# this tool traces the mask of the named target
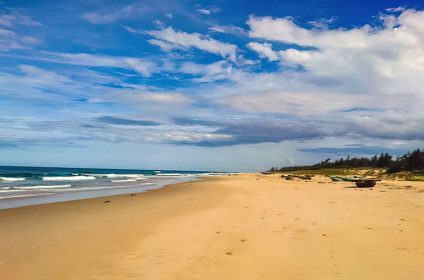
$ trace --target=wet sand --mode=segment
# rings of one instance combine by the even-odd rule
[[[0,279],[241,279],[424,279],[424,182],[383,181],[371,189],[356,189],[352,183],[330,182],[328,178],[316,177],[310,182],[298,180],[286,181],[275,175],[244,174],[236,176],[227,176],[180,184],[136,195],[124,195],[11,209],[0,210]]]

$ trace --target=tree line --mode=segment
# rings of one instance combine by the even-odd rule
[[[327,168],[386,168],[388,173],[393,173],[403,171],[424,171],[424,150],[417,149],[412,152],[409,152],[402,156],[394,158],[393,156],[387,153],[382,153],[369,158],[370,157],[352,157],[342,158],[332,161],[329,158],[316,164],[312,165],[295,166],[278,168],[273,167],[270,171],[282,171],[311,170],[315,170]]]

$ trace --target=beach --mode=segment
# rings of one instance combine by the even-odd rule
[[[279,175],[240,174],[205,178],[146,192],[47,204],[0,210],[0,279],[33,280],[44,279],[285,279],[424,279],[424,182],[391,181],[383,180],[376,187],[360,189],[348,182],[333,182],[327,177],[316,176],[311,180],[284,180]]]

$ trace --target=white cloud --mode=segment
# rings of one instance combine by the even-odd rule
[[[386,9],[386,11],[391,12],[402,12],[406,10],[406,8],[404,7],[396,7],[394,8],[390,8]]]
[[[43,60],[45,60],[74,65],[79,65],[95,67],[112,67],[128,69],[135,71],[145,76],[149,76],[158,69],[156,63],[152,62],[153,61],[138,58],[128,57],[110,56],[89,54],[83,53],[58,53],[48,52]]]
[[[211,26],[213,27],[209,27],[208,29],[215,32],[224,33],[228,33],[225,29],[220,26]]]
[[[0,18],[0,25],[7,26],[12,26],[15,19],[16,18],[12,15],[10,15],[4,14],[6,15],[1,15]]]
[[[102,10],[94,12],[86,12],[81,15],[84,19],[93,24],[106,24],[114,22],[123,19],[127,19],[133,17],[138,14],[146,13],[147,8],[140,4],[134,4],[132,5],[128,5],[119,9],[113,10]]]
[[[336,21],[336,18],[334,17],[330,17],[332,18],[320,18],[310,21],[309,24],[311,24],[314,28],[319,29],[328,29],[329,25],[335,21]]]
[[[12,30],[12,29],[18,25],[33,26],[39,26],[42,24],[14,10],[10,10],[0,15],[0,51],[8,51],[18,49],[27,49],[39,43],[39,40],[31,36],[27,36],[19,34]]]
[[[291,119],[297,119],[300,123],[313,121],[321,124],[319,130],[324,130],[323,135],[333,135],[339,137],[369,137],[379,139],[424,139],[424,134],[418,129],[424,120],[422,107],[424,103],[424,92],[420,84],[424,73],[424,11],[406,10],[398,15],[382,15],[381,25],[373,26],[367,25],[351,29],[321,30],[301,28],[290,19],[250,18],[248,23],[251,27],[250,35],[265,40],[276,41],[301,47],[290,47],[283,50],[273,50],[268,43],[258,43],[247,45],[251,47],[261,47],[262,55],[274,59],[279,58],[280,70],[269,73],[253,73],[233,71],[226,76],[232,83],[205,89],[210,103],[219,105],[240,114],[267,116],[282,115],[281,123]],[[390,16],[390,25],[384,20],[385,16]]]
[[[210,15],[214,13],[219,13],[221,10],[222,9],[218,6],[212,5],[214,6],[209,6],[206,8],[199,6],[201,5],[196,5],[197,7],[197,12],[204,15]]]
[[[301,66],[305,71],[300,77],[327,86],[331,84],[346,92],[358,92],[371,94],[375,92],[389,94],[422,94],[419,77],[424,74],[424,11],[406,10],[401,14],[391,19],[391,23],[380,27],[365,26],[351,29],[321,30],[309,30],[296,25],[292,20],[284,18],[274,19],[269,17],[257,18],[251,17],[248,22],[251,28],[250,35],[254,37],[314,48],[313,50],[303,50],[295,48],[290,48],[279,52],[282,64],[291,67]]]
[[[197,49],[216,54],[229,59],[234,60],[236,56],[236,52],[237,48],[235,45],[222,42],[209,37],[209,36],[198,34],[200,33],[188,33],[180,31],[175,31],[172,27],[164,28],[166,29],[148,31],[146,33],[156,38],[148,41],[152,44],[157,45],[166,51],[173,49],[180,49],[197,48]]]
[[[137,34],[139,33],[139,31],[131,27],[125,25],[122,26],[127,32]]]
[[[41,23],[32,19],[28,16],[22,14],[16,11],[13,10],[8,13],[3,13],[5,14],[0,15],[0,25],[2,25],[7,27],[11,27],[15,25],[37,26],[43,25]]]
[[[360,28],[356,28],[348,30],[339,29],[337,30],[312,30],[306,29],[295,24],[291,18],[280,18],[264,17],[258,18],[254,17],[250,17],[247,23],[250,27],[249,36],[253,38],[261,38],[269,40],[278,41],[289,44],[295,44],[305,46],[323,47],[327,46],[345,48],[360,48],[366,46],[368,40],[368,36],[374,31],[370,26],[366,25]]]
[[[147,102],[151,104],[158,104],[167,106],[168,105],[177,105],[175,106],[191,104],[191,102],[189,98],[183,94],[176,93],[156,92],[149,92],[151,93],[146,93],[138,95],[138,96],[134,98],[141,102]]]
[[[164,23],[162,21],[158,20],[154,20],[153,22],[158,28],[162,28],[164,25]]]
[[[117,75],[113,81],[103,81],[104,77],[87,77],[81,82],[74,75],[67,77],[66,72],[77,67],[63,67],[56,73],[31,66],[20,66],[22,77],[13,79],[7,74],[0,75],[0,86],[8,97],[17,95],[21,98],[40,98],[56,94],[56,104],[63,104],[65,95],[71,103],[77,97],[86,97],[88,105],[95,111],[104,104],[113,104],[117,110],[133,110],[140,113],[140,119],[144,118],[161,121],[162,125],[144,130],[110,130],[101,127],[96,137],[110,140],[147,141],[161,143],[173,140],[182,143],[206,142],[212,145],[222,143],[249,143],[306,140],[322,137],[350,138],[384,141],[388,139],[423,140],[424,135],[422,131],[424,95],[421,83],[424,71],[424,49],[423,12],[412,10],[380,15],[381,24],[377,26],[365,26],[348,29],[304,28],[294,23],[292,19],[256,18],[249,18],[250,36],[259,38],[261,42],[251,42],[247,46],[262,57],[278,63],[279,68],[274,71],[265,72],[259,65],[243,68],[241,64],[242,57],[236,46],[222,42],[201,34],[176,31],[170,28],[145,32],[126,27],[128,32],[151,35],[149,42],[167,51],[175,49],[198,49],[219,55],[220,61],[209,64],[201,64],[190,62],[186,55],[175,52],[172,57],[178,56],[177,62],[135,58],[90,54],[42,53],[38,59],[72,65],[98,67],[113,67],[132,70],[145,76],[161,71],[165,72],[163,78],[176,79],[190,75],[191,81],[186,91],[178,90],[171,92],[162,91],[159,84],[153,89],[146,84],[141,85],[125,84]],[[211,124],[197,125],[183,128],[171,123],[174,117],[209,120]],[[84,107],[80,107],[81,116],[72,108],[72,115],[86,117],[91,113]],[[210,27],[210,31],[231,33],[222,26]],[[101,84],[115,84],[123,87],[108,87]],[[15,36],[6,29],[3,36]],[[94,130],[81,132],[89,137]],[[222,122],[231,118],[231,126]],[[79,127],[73,127],[72,134]],[[249,65],[255,62],[245,61]],[[270,119],[274,125],[268,125]]]
[[[24,47],[18,41],[17,34],[14,32],[9,30],[3,29],[0,28],[0,49],[1,51],[5,51],[13,49],[19,49]]]
[[[25,80],[27,84],[39,85],[41,84],[48,85],[65,84],[67,83],[69,84],[73,81],[68,78],[68,77],[60,75],[54,72],[45,70],[40,68],[28,65],[20,65],[19,68],[25,75]]]
[[[238,72],[238,70],[234,69],[231,63],[227,61],[223,60],[224,61],[220,61],[210,64],[200,64],[189,62],[183,63],[177,71],[181,73],[189,74],[194,75],[199,75],[200,77],[192,79],[194,82],[198,82],[202,83],[222,80],[226,80],[232,77],[235,72]]]
[[[270,61],[278,61],[279,59],[278,55],[277,53],[273,51],[272,46],[270,43],[263,43],[251,42],[246,45],[249,47],[249,48],[258,53],[261,58],[265,58],[269,60]]]
[[[384,29],[367,25],[358,28],[346,29],[320,30],[312,30],[306,29],[295,24],[291,18],[279,18],[265,17],[257,18],[251,16],[247,22],[251,29],[249,35],[254,38],[260,38],[277,41],[285,43],[322,48],[341,48],[345,49],[352,48],[366,48],[378,43],[379,39],[389,40],[393,43],[400,44],[398,43],[408,44],[412,43],[416,40],[423,41],[424,28],[422,23],[424,11],[407,10],[395,19],[397,23],[402,26],[401,31],[396,31],[400,29]],[[398,42],[401,40],[405,40],[405,42]]]
[[[198,7],[197,11],[202,14],[206,15],[210,15],[211,13],[211,11],[207,9],[199,8]]]
[[[231,34],[237,36],[246,36],[247,34],[247,32],[242,28],[237,26],[231,25],[214,25],[208,28],[211,31],[221,33],[226,33]]]
[[[23,36],[18,34],[13,31],[1,28],[0,29],[0,51],[8,51],[18,49],[27,49],[39,43],[39,40],[33,37],[29,36]]]

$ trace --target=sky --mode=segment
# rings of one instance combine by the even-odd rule
[[[255,171],[277,166],[308,164],[347,156],[369,156],[383,152],[399,155],[424,145],[424,2],[420,1],[329,1],[307,1],[303,0],[271,1],[225,0],[215,1],[104,1],[100,0],[46,1],[0,1],[0,165],[234,171]]]

